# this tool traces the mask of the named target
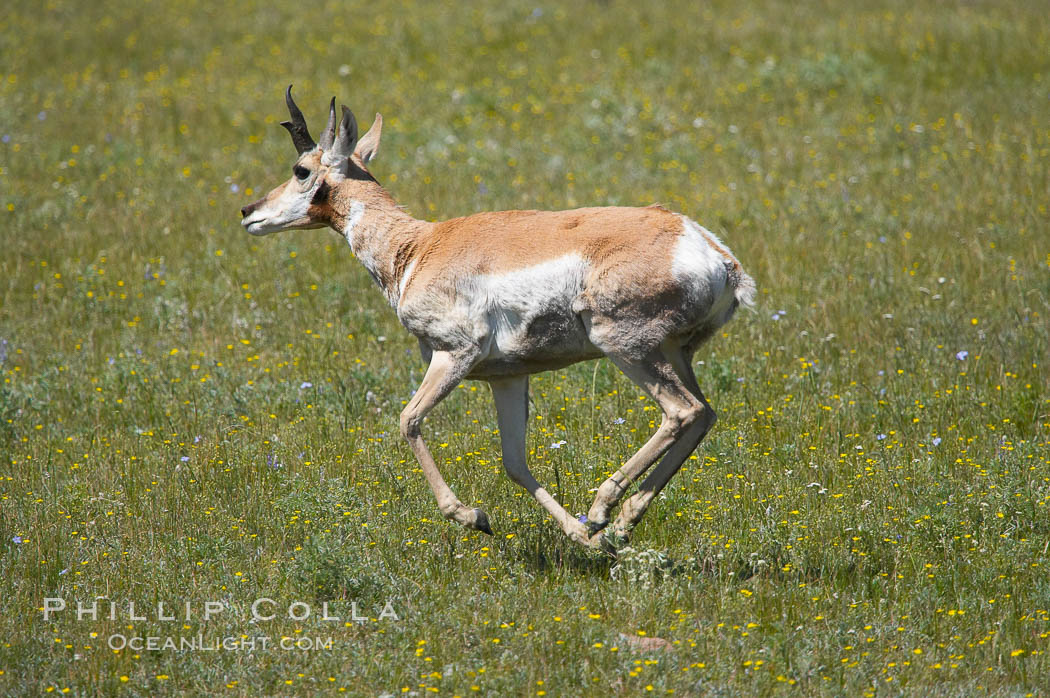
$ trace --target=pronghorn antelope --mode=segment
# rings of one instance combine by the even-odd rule
[[[292,178],[242,210],[242,225],[254,236],[289,229],[329,227],[342,234],[394,308],[401,323],[417,338],[428,368],[417,391],[401,413],[400,428],[418,460],[444,516],[472,529],[492,533],[483,510],[465,506],[447,485],[421,437],[422,419],[465,378],[489,381],[495,402],[505,470],[509,478],[529,491],[571,539],[591,548],[607,544],[609,531],[624,540],[656,496],[705,436],[717,418],[698,385],[691,366],[694,351],[731,317],[740,303],[751,305],[756,287],[729,249],[711,233],[687,217],[661,208],[601,207],[562,211],[494,211],[435,223],[415,219],[400,208],[366,168],[378,150],[382,125],[381,115],[359,139],[356,119],[344,105],[338,124],[333,97],[327,127],[315,144],[288,87],[285,98],[292,119],[284,123],[298,152]],[[533,478],[525,459],[529,375],[605,355],[658,404],[664,416],[655,434],[600,486],[586,517],[575,518]],[[609,527],[610,513],[626,492],[659,458],[659,462],[625,502]]]

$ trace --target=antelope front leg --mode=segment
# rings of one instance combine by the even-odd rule
[[[468,508],[459,500],[445,482],[421,436],[420,426],[426,414],[452,391],[469,372],[476,360],[474,356],[455,356],[448,352],[434,352],[423,380],[416,393],[402,412],[400,423],[402,435],[409,443],[437,500],[440,510],[445,518],[454,520],[468,528],[492,534],[488,518],[485,512],[478,508]]]
[[[596,547],[597,543],[590,535],[586,527],[567,512],[536,480],[527,466],[525,437],[528,417],[528,377],[523,375],[490,381],[497,412],[497,416],[500,433],[504,468],[509,478],[529,492],[572,540],[587,547]]]

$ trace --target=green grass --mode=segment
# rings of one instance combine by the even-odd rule
[[[0,610],[0,694],[255,695],[373,694],[446,695],[728,695],[1047,695],[1050,642],[1050,23],[1043,2],[1019,2],[645,3],[381,3],[316,8],[294,3],[13,2],[0,15]],[[291,82],[316,134],[333,93],[369,124],[376,110],[387,118],[374,173],[415,216],[441,219],[481,210],[665,203],[721,234],[760,285],[757,311],[740,313],[697,357],[699,379],[721,420],[648,512],[618,570],[569,543],[533,502],[503,476],[488,386],[465,383],[425,422],[424,433],[455,492],[490,512],[495,538],[445,523],[398,429],[398,413],[424,372],[414,343],[339,237],[319,230],[252,239],[239,228],[237,209],[288,176],[294,151],[283,129],[282,89]],[[575,513],[586,511],[596,486],[654,431],[659,412],[606,361],[535,376],[529,442],[534,473]],[[111,635],[191,637],[234,635],[332,639],[332,649],[194,652],[109,650]],[[312,605],[312,617],[251,623],[250,603],[262,597]],[[129,620],[126,602],[194,606],[190,621]],[[123,607],[118,619],[76,620],[73,604],[102,595]],[[619,634],[666,638],[670,650],[641,652]],[[64,597],[71,609],[44,621],[44,598]],[[225,601],[230,609],[204,622],[205,601]],[[347,623],[352,599],[371,620]],[[401,620],[377,619],[387,600]],[[324,601],[342,622],[319,619]]]

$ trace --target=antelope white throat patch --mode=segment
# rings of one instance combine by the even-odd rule
[[[343,234],[355,255],[358,253],[353,248],[353,243],[352,236],[355,229],[365,211],[365,207],[363,203],[359,201],[353,201],[350,208]]]
[[[373,250],[366,245],[355,245],[354,232],[365,212],[365,204],[359,201],[352,201],[343,234],[353,253],[367,270],[375,283],[382,289],[383,287],[378,270],[378,264]],[[394,301],[388,291],[388,299],[393,305]]]

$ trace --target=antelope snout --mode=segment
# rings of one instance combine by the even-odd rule
[[[260,199],[241,208],[242,219],[247,217],[258,209],[265,199]]]

